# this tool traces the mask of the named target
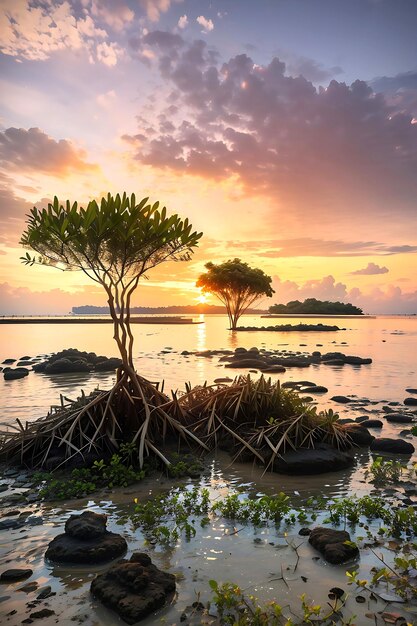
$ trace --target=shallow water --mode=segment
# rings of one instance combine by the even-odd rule
[[[204,529],[195,520],[196,536],[188,542],[183,536],[173,547],[151,546],[139,528],[135,529],[129,520],[118,524],[133,508],[133,497],[144,499],[168,489],[169,481],[146,479],[134,487],[100,494],[87,500],[74,501],[58,506],[38,505],[32,508],[45,519],[43,525],[11,531],[0,531],[0,561],[8,567],[31,567],[34,572],[31,578],[23,582],[1,586],[1,596],[10,598],[0,603],[0,615],[10,626],[20,624],[33,610],[25,605],[37,595],[37,591],[27,594],[17,590],[29,582],[37,581],[40,587],[48,584],[57,595],[43,602],[39,608],[46,606],[54,610],[56,614],[44,620],[45,624],[80,622],[89,626],[117,624],[122,622],[90,596],[89,588],[94,575],[105,570],[109,566],[59,566],[46,562],[43,556],[50,540],[62,531],[65,519],[71,514],[84,508],[108,514],[108,528],[123,535],[128,543],[128,557],[135,550],[148,552],[156,565],[175,574],[177,578],[177,594],[171,604],[142,622],[146,626],[157,623],[178,624],[183,610],[198,599],[205,603],[210,599],[209,580],[232,581],[263,601],[274,600],[299,612],[301,595],[305,593],[309,600],[325,605],[330,587],[338,586],[349,593],[344,616],[356,614],[358,626],[368,623],[365,612],[385,609],[385,602],[374,602],[358,605],[355,600],[357,593],[348,586],[345,571],[349,566],[329,566],[298,532],[300,524],[288,527],[284,524],[258,527],[214,517]],[[252,496],[276,493],[283,489],[292,496],[292,500],[297,507],[309,493],[319,495],[322,491],[318,477],[304,486],[296,478],[268,476],[261,486],[259,470],[240,464],[227,465],[227,456],[221,455],[208,463],[208,469],[200,480],[188,481],[190,488],[196,484],[209,488],[213,500],[236,491]],[[378,564],[378,559],[365,547],[358,562],[350,565],[352,569],[359,569],[360,577],[369,577],[371,566]],[[339,478],[333,475],[331,481]]]
[[[184,389],[184,382],[190,382],[194,385],[213,382],[215,378],[227,375],[232,377],[242,371],[225,369],[216,357],[210,358],[181,355],[182,350],[233,349],[239,346],[306,352],[317,350],[322,352],[337,351],[374,359],[372,365],[334,367],[314,365],[304,369],[290,368],[278,377],[281,381],[307,379],[329,388],[329,393],[318,399],[322,406],[335,406],[329,399],[336,394],[354,394],[374,400],[404,401],[406,387],[417,387],[417,316],[382,316],[375,318],[284,318],[268,320],[253,316],[244,316],[241,324],[254,325],[312,323],[334,324],[347,329],[339,332],[232,332],[227,329],[227,319],[224,315],[194,316],[203,323],[192,325],[134,325],[137,370],[150,380],[165,380],[165,389]],[[45,354],[72,347],[109,356],[118,354],[110,325],[80,325],[26,324],[22,325],[0,325],[0,360]],[[44,414],[52,404],[59,404],[59,393],[72,397],[77,396],[81,389],[90,390],[98,386],[106,388],[111,386],[114,374],[103,373],[91,375],[78,374],[47,376],[34,373],[23,379],[5,382],[2,377],[0,383],[2,422],[17,418],[30,420]]]
[[[144,624],[177,623],[184,608],[199,597],[205,602],[209,597],[208,580],[233,581],[263,600],[273,599],[285,605],[304,592],[316,602],[325,604],[329,587],[338,586],[348,590],[344,566],[336,567],[312,558],[317,555],[305,539],[298,536],[298,526],[292,527],[285,536],[285,529],[240,527],[234,535],[231,521],[215,520],[188,543],[183,537],[176,548],[163,549],[144,544],[144,536],[128,523],[117,527],[117,521],[131,507],[134,496],[145,497],[167,487],[167,482],[147,479],[136,487],[57,506],[35,505],[25,507],[43,515],[45,524],[12,531],[0,531],[0,560],[2,568],[30,566],[35,572],[30,580],[0,587],[0,621],[14,626],[27,616],[26,602],[37,595],[14,591],[34,580],[51,585],[57,596],[47,601],[57,614],[42,621],[46,625],[74,621],[91,626],[123,623],[89,596],[89,584],[100,568],[57,567],[45,562],[43,556],[49,541],[62,530],[63,522],[70,513],[86,508],[109,514],[109,528],[125,535],[131,552],[146,549],[157,565],[178,575],[178,593],[172,605],[146,620]],[[308,322],[337,324],[348,330],[337,332],[279,333],[262,331],[230,333],[225,316],[202,316],[202,324],[182,326],[135,325],[138,371],[151,380],[165,380],[165,389],[183,389],[185,380],[193,384],[212,383],[216,377],[238,375],[242,370],[225,369],[219,359],[180,355],[182,350],[233,349],[238,346],[295,351],[337,351],[374,359],[372,365],[335,367],[313,365],[305,369],[290,368],[278,377],[282,381],[307,379],[329,388],[329,393],[314,398],[321,408],[334,408],[345,418],[366,414],[372,417],[383,417],[383,405],[391,401],[402,403],[408,387],[417,387],[417,317],[392,317],[336,319],[286,318],[273,321],[244,317],[244,325]],[[363,471],[371,456],[367,450],[357,453],[357,465],[348,470],[317,476],[288,477],[264,472],[255,466],[232,463],[223,454],[213,461],[201,484],[209,486],[215,498],[237,488],[251,494],[287,492],[295,502],[313,495],[343,496],[351,493],[364,494],[370,490]],[[2,422],[12,423],[15,418],[30,420],[43,415],[52,404],[58,404],[60,394],[75,398],[83,388],[86,392],[98,386],[105,389],[111,386],[115,374],[46,376],[32,372],[24,379],[0,383]],[[8,357],[34,356],[72,347],[110,356],[117,355],[109,326],[1,325],[0,361]],[[348,600],[347,611],[359,615],[356,625],[373,623],[363,615],[368,611],[383,610],[383,604],[357,605],[353,596]],[[337,405],[329,399],[340,394],[370,399],[376,404]],[[360,577],[367,577],[376,557],[367,548],[361,550]],[[385,423],[381,436],[398,436],[404,426]],[[295,551],[287,542],[300,543],[300,563],[294,572]],[[279,578],[284,571],[288,587]]]

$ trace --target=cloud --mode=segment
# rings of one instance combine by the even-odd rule
[[[297,299],[302,300],[313,297],[321,300],[340,301],[346,300],[347,294],[347,288],[345,284],[336,282],[334,277],[330,275],[321,279],[307,281],[301,285],[289,280],[282,281],[279,276],[274,276],[272,285],[276,292],[275,298],[277,302],[284,303]]]
[[[323,64],[306,57],[299,57],[292,55],[286,59],[286,69],[288,74],[292,76],[301,76],[314,83],[319,83],[321,84],[337,75],[343,74],[343,69],[339,66],[334,66],[330,68],[326,68]]]
[[[375,79],[369,83],[376,93],[383,93],[387,101],[398,110],[411,115],[417,119],[417,71],[402,73],[392,77],[383,76]]]
[[[388,268],[384,266],[380,266],[372,262],[369,262],[366,268],[361,269],[351,272],[352,275],[370,275],[385,274],[389,272]]]
[[[317,239],[309,237],[301,237],[299,238],[277,239],[251,239],[250,241],[228,240],[225,244],[228,250],[244,251],[261,257],[270,258],[311,257],[347,257],[376,256],[388,256],[398,254],[417,253],[417,246],[408,245],[394,246],[374,241],[352,241]]]
[[[77,51],[85,49],[91,62],[100,61],[112,67],[121,56],[121,49],[115,42],[109,41],[109,34],[106,29],[97,25],[96,21],[101,21],[115,30],[121,30],[125,24],[132,21],[134,14],[122,0],[81,0],[84,7],[81,11],[77,10],[77,4],[66,0],[46,0],[39,2],[28,0],[3,0],[0,12],[0,51],[19,60],[44,61],[51,57],[54,53],[65,50]]]
[[[106,92],[101,94],[100,94],[96,97],[96,101],[99,106],[105,109],[109,109],[114,103],[116,99],[116,94],[114,90],[110,90]]]
[[[349,290],[345,284],[336,281],[334,277],[330,275],[320,279],[307,281],[301,285],[293,281],[281,280],[279,276],[274,276],[272,285],[276,292],[274,296],[274,302],[285,304],[290,301],[295,300],[303,301],[307,298],[314,298],[322,300],[349,302],[361,308],[367,313],[393,314],[398,313],[412,314],[417,312],[417,291],[411,292],[403,292],[400,287],[389,285],[384,289],[376,288],[366,294],[356,287]]]
[[[116,42],[110,43],[104,42],[97,45],[96,50],[97,60],[101,62],[109,67],[112,67],[116,65],[119,59],[121,59],[124,55],[124,51]]]
[[[75,293],[56,288],[56,289],[41,291],[33,291],[27,288],[21,287],[15,287],[6,282],[0,284],[0,315],[34,315],[57,314],[66,314],[71,311],[72,306],[85,303],[86,299],[93,304],[105,305],[105,296],[95,290],[91,287],[85,288]]]
[[[117,31],[121,31],[134,20],[135,14],[123,0],[92,0],[91,5],[91,14],[96,17],[101,19],[109,26]]]
[[[177,24],[180,29],[185,29],[188,24],[188,18],[186,14],[184,14],[184,15],[180,17]]]
[[[11,127],[0,133],[0,166],[20,172],[40,172],[52,175],[66,175],[73,171],[97,171],[97,166],[86,161],[85,151],[76,147],[70,140],[63,139],[56,141],[38,128],[20,129]]]
[[[29,212],[33,205],[22,198],[18,197],[13,191],[11,187],[11,181],[5,180],[0,185],[0,229],[3,234],[1,242],[8,246],[15,246],[20,238],[23,228],[23,224],[25,217]]]
[[[213,30],[214,29],[214,25],[212,20],[207,18],[202,15],[200,15],[200,16],[196,18],[196,22],[202,26],[205,32],[209,32]]]
[[[169,9],[171,5],[171,0],[139,0],[139,4],[145,11],[148,18],[151,22],[158,22],[162,13],[166,13]]]
[[[179,35],[174,41],[172,33],[165,33],[165,48],[161,46],[162,30],[156,35],[149,33],[146,43],[157,52],[159,71],[172,89],[172,96],[181,112],[172,122],[176,127],[172,132],[139,133],[134,157],[141,162],[155,167],[214,180],[235,180],[242,194],[267,197],[271,203],[269,227],[275,228],[290,220],[293,226],[308,223],[323,231],[323,224],[330,224],[337,214],[340,227],[362,229],[366,225],[379,228],[383,222],[391,224],[394,210],[396,215],[396,228],[417,224],[415,201],[417,194],[417,124],[412,124],[412,116],[390,105],[382,94],[376,94],[365,82],[357,80],[350,85],[332,80],[326,88],[316,88],[313,83],[302,76],[295,77],[286,75],[286,66],[277,57],[261,67],[245,54],[238,55],[221,64],[212,48],[199,39],[188,44]],[[132,148],[136,144],[130,136]]]

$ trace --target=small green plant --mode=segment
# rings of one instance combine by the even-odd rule
[[[113,454],[108,465],[103,459],[95,462],[91,468],[76,468],[71,471],[70,478],[60,478],[48,473],[38,472],[33,476],[35,484],[40,485],[39,496],[47,500],[61,500],[85,497],[100,488],[126,487],[144,478],[145,470],[139,470],[125,463],[132,453],[127,443],[127,447],[120,446],[120,454]]]
[[[373,462],[365,474],[366,477],[371,476],[371,482],[377,485],[383,485],[389,483],[398,483],[405,468],[400,461],[390,460],[384,460],[382,457],[378,456]]]
[[[378,591],[381,584],[385,584],[387,591],[391,590],[396,593],[399,597],[406,601],[413,602],[417,599],[417,544],[404,544],[400,549],[402,552],[395,557],[392,564],[388,564],[382,555],[378,555],[373,549],[372,552],[382,563],[382,567],[373,567],[371,571],[373,576],[370,580],[364,579],[359,579],[358,571],[346,572],[348,579],[348,584],[355,584],[357,588],[365,589],[371,594],[378,596]]]
[[[214,580],[210,580],[209,584],[213,595],[213,600],[219,616],[221,624],[232,626],[295,626],[319,624],[346,626],[353,624],[354,617],[344,620],[341,610],[344,606],[344,600],[336,596],[331,605],[329,602],[329,608],[324,609],[321,605],[310,602],[304,593],[300,598],[300,615],[297,615],[294,608],[284,607],[276,602],[271,601],[261,605],[256,597],[252,595],[246,595],[237,584],[227,582],[220,584]],[[289,617],[285,613],[291,613],[296,617]]]

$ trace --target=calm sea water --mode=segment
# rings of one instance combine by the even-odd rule
[[[323,351],[341,351],[347,354],[373,358],[372,365],[357,367],[353,366],[333,367],[315,364],[305,369],[290,368],[278,377],[281,381],[306,379],[329,388],[329,393],[317,399],[321,407],[335,407],[329,398],[336,394],[354,394],[360,398],[382,401],[404,401],[407,387],[417,387],[417,317],[383,316],[372,318],[283,318],[272,321],[246,315],[242,320],[245,325],[261,325],[305,322],[334,324],[347,329],[336,332],[232,332],[227,329],[227,319],[224,315],[194,316],[194,320],[203,323],[192,325],[134,325],[136,364],[138,372],[153,381],[165,380],[165,390],[183,389],[186,381],[194,385],[213,382],[216,377],[238,375],[239,370],[224,369],[217,357],[209,358],[181,355],[182,350],[233,349],[239,346],[290,350],[302,352]],[[117,355],[117,348],[113,339],[111,325],[83,324],[79,325],[25,324],[25,325],[0,325],[0,360],[45,354],[72,347],[108,356]],[[1,422],[17,418],[31,420],[45,414],[51,405],[58,404],[60,394],[75,398],[82,389],[89,391],[98,386],[104,390],[111,386],[114,374],[103,373],[92,375],[77,374],[48,376],[31,372],[27,378],[7,382],[0,378],[1,408]]]

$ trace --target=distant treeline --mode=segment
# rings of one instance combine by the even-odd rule
[[[363,315],[363,310],[349,303],[325,301],[321,301],[314,298],[309,298],[301,302],[297,300],[288,302],[286,305],[282,304],[278,304],[272,305],[269,309],[269,313],[274,314],[320,314],[343,315]]]
[[[220,306],[204,304],[195,305],[158,307],[131,307],[131,314],[141,314],[145,315],[156,314],[225,314],[226,310],[224,306]],[[94,314],[101,315],[105,315],[109,314],[109,308],[105,306],[82,305],[84,306],[80,306],[72,307],[72,313],[76,315],[89,315]],[[258,309],[246,311],[248,313],[258,314],[266,312]]]

